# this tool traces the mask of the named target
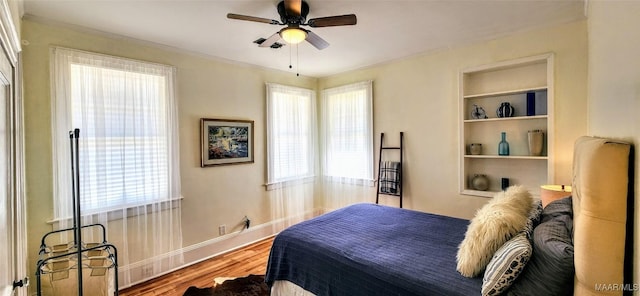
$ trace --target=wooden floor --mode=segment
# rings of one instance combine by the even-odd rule
[[[203,287],[212,287],[214,278],[219,277],[236,277],[245,276],[251,274],[265,274],[269,252],[274,238],[269,238],[248,246],[207,260],[160,277],[119,291],[119,295],[123,296],[136,295],[183,295],[184,291],[190,286]]]

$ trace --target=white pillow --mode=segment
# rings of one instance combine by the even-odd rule
[[[476,215],[471,221],[469,225],[464,239],[461,243],[457,255],[457,271],[465,277],[475,277],[482,273],[496,251],[507,241],[524,228],[527,222],[529,214],[533,206],[533,201],[532,196],[523,186],[510,186],[506,191],[498,193],[487,204],[477,211]]]

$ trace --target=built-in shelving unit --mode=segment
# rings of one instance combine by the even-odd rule
[[[460,108],[460,194],[490,197],[501,190],[501,178],[508,178],[510,185],[520,184],[525,186],[535,195],[539,195],[539,186],[553,180],[553,155],[551,147],[553,147],[553,54],[536,56],[465,69],[460,74],[459,104]],[[539,156],[532,156],[529,151],[527,132],[531,130],[542,130],[544,134],[543,153]],[[489,188],[485,190],[474,190],[471,180],[478,174],[483,174],[489,178]],[[502,102],[509,102],[516,112],[512,117],[498,117],[496,111]],[[498,144],[501,139],[501,132],[505,132],[510,151],[508,156],[498,155]],[[488,118],[473,118],[472,113],[474,105],[482,107]],[[472,155],[469,148],[471,143],[482,143],[482,154]],[[533,94],[535,103],[529,106],[531,115],[527,116],[527,93]]]

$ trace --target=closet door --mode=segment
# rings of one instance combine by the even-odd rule
[[[15,295],[27,295],[26,288],[14,290],[13,286],[14,280],[24,284],[26,274],[26,219],[23,184],[23,150],[21,128],[21,108],[15,99],[14,84],[14,68],[4,54],[0,56],[0,296]]]
[[[12,286],[16,263],[14,254],[15,246],[14,241],[15,233],[14,212],[15,208],[11,196],[12,181],[8,173],[12,171],[11,161],[9,156],[10,152],[9,146],[10,138],[8,115],[10,85],[4,73],[0,73],[0,295],[12,295],[13,286]],[[7,64],[6,58],[2,56],[0,64]]]
[[[0,296],[27,296],[27,288],[13,289],[14,281],[24,285],[27,276],[26,211],[24,176],[24,136],[22,100],[20,91],[21,79],[19,72],[19,63],[20,42],[11,12],[11,8],[19,9],[14,5],[10,4],[8,0],[0,0]]]

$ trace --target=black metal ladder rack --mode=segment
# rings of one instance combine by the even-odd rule
[[[401,209],[403,206],[403,191],[404,191],[402,186],[403,176],[402,169],[403,171],[403,139],[404,133],[400,131],[400,142],[399,146],[384,146],[384,133],[381,133],[380,142],[379,156],[378,173],[378,180],[376,198],[376,204],[380,203],[379,202],[379,198],[380,194],[387,195],[395,196],[399,197],[399,205]],[[387,170],[390,168],[383,167],[383,150],[399,150],[399,160],[395,174],[397,174],[396,178],[397,182],[397,188],[396,192],[384,190],[383,183],[387,181],[381,179],[383,175],[389,173],[382,170]]]

